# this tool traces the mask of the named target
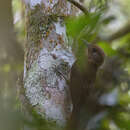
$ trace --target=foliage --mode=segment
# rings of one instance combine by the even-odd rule
[[[68,36],[72,38],[73,39],[73,43],[71,43],[78,62],[79,62],[80,67],[84,67],[82,66],[85,61],[85,53],[86,47],[84,43],[83,44],[83,39],[91,43],[91,44],[95,43],[99,45],[104,51],[106,55],[106,59],[105,64],[99,73],[98,76],[97,86],[101,87],[101,86],[105,86],[101,89],[106,92],[105,93],[116,88],[118,88],[119,92],[118,102],[116,105],[109,109],[109,113],[108,114],[102,122],[102,125],[100,129],[107,130],[119,129],[124,130],[128,130],[130,129],[129,106],[130,100],[129,89],[130,81],[129,76],[130,68],[129,70],[130,64],[129,60],[130,52],[130,37],[129,33],[118,39],[114,39],[113,41],[110,41],[104,38],[102,40],[101,35],[102,26],[107,29],[107,25],[111,25],[114,20],[116,20],[114,16],[112,15],[108,17],[104,17],[107,11],[109,11],[109,8],[105,9],[103,9],[99,7],[98,9],[99,10],[94,12],[87,15],[79,15],[79,16],[75,18],[76,17],[69,18],[66,23]],[[97,5],[100,3],[99,1]],[[114,32],[109,32],[112,33]]]

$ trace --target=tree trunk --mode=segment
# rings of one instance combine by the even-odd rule
[[[65,79],[69,77],[70,70],[72,65],[75,60],[70,47],[68,46],[68,42],[66,34],[66,29],[64,21],[65,17],[70,15],[74,12],[72,12],[71,4],[64,0],[24,0],[26,13],[26,43],[25,48],[24,71],[24,82],[25,94],[26,98],[21,99],[25,104],[25,100],[27,100],[34,110],[42,116],[46,121],[55,122],[57,126],[64,127],[70,115],[72,109],[72,105],[68,86],[67,85]]]
[[[23,70],[21,69],[23,66],[23,52],[22,48],[18,42],[17,43],[16,37],[14,31],[12,9],[11,0],[1,0],[0,3],[0,105],[1,103],[0,110],[0,129],[7,130],[18,130],[19,128],[20,123],[18,119],[19,117],[18,112],[16,112],[16,107],[14,110],[14,106],[16,106],[16,83],[19,73]],[[15,118],[14,116],[15,114]]]

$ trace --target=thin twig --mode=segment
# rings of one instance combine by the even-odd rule
[[[74,0],[67,0],[78,8],[84,13],[87,15],[89,13],[87,9],[85,8],[87,7],[85,7],[78,2]]]

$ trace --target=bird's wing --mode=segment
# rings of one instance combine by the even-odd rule
[[[69,84],[71,95],[72,100],[73,104],[77,104],[79,101],[82,93],[83,81],[82,75],[79,69],[76,64],[76,62],[72,67],[71,72]]]

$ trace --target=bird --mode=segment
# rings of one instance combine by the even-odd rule
[[[99,67],[103,64],[105,58],[105,54],[103,50],[97,45],[95,44],[91,44],[84,40],[83,41],[86,45],[85,57],[84,62],[85,62],[85,66],[82,70],[80,67],[80,63],[77,61],[74,63],[71,69],[70,79],[68,83],[70,91],[73,107],[71,116],[67,126],[68,130],[85,130],[87,122],[89,115],[90,114],[85,112],[90,111],[98,111],[98,110],[94,108],[98,105],[97,100],[95,94],[96,89],[95,86],[96,75]]]

